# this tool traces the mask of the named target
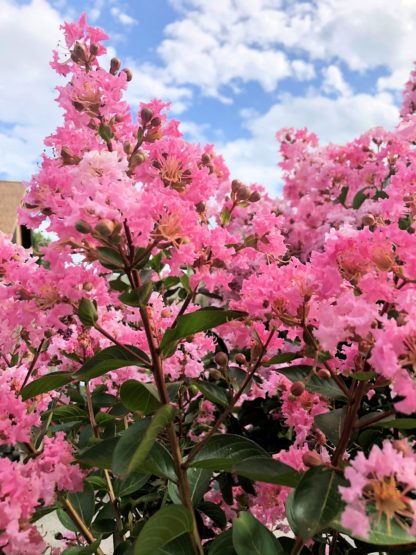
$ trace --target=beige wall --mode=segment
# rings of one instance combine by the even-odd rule
[[[11,238],[15,230],[17,222],[17,210],[21,203],[25,188],[21,182],[13,181],[0,181],[0,231],[6,234]],[[18,243],[20,242],[18,237],[16,237]]]

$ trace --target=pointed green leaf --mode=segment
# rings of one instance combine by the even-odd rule
[[[94,326],[98,319],[96,304],[92,301],[86,298],[82,298],[79,304],[78,311],[78,316],[83,325],[87,327],[91,327]]]
[[[36,396],[59,388],[71,382],[73,378],[72,374],[68,372],[52,372],[41,377],[25,386],[20,393],[23,399],[26,400]]]
[[[313,367],[306,365],[294,365],[276,369],[275,370],[284,375],[293,382],[302,381],[307,377],[308,377],[304,387],[309,391],[319,394],[326,397],[337,399],[345,399],[345,395],[333,379],[320,379],[313,371]]]
[[[150,517],[143,527],[136,541],[134,551],[134,555],[155,555],[158,549],[162,548],[178,537],[191,532],[193,525],[192,516],[188,510],[184,506],[178,505],[169,505],[161,509]]]
[[[341,407],[343,408],[333,410],[326,413],[320,414],[314,417],[314,421],[316,425],[334,445],[337,445],[340,439],[346,414],[346,407]]]
[[[240,512],[238,517],[233,520],[232,535],[234,547],[237,555],[285,555],[279,542],[270,531],[248,512]]]
[[[82,492],[69,494],[68,499],[72,504],[80,516],[87,526],[90,524],[93,518],[95,510],[95,499],[93,487],[89,483],[84,483],[84,488]],[[76,532],[80,531],[69,516],[64,509],[58,509],[57,515],[62,524],[69,530]]]
[[[134,380],[128,380],[123,383],[120,389],[120,397],[122,402],[125,407],[134,412],[139,411],[146,415],[151,413],[160,408],[161,404],[156,388],[153,384],[147,384]]]
[[[280,353],[274,356],[270,359],[262,363],[262,366],[269,366],[290,362],[293,360],[300,358],[303,356],[301,353],[293,353],[287,352],[289,353]]]
[[[130,291],[126,291],[121,294],[119,298],[120,301],[129,306],[136,307],[145,307],[147,304],[153,290],[153,282],[149,281],[144,284],[140,287]]]
[[[158,436],[174,418],[176,410],[172,405],[164,405],[157,410],[145,432],[142,440],[139,444],[132,458],[129,463],[127,471],[128,473],[139,470],[152,448]]]
[[[95,444],[85,449],[77,456],[77,460],[82,463],[89,466],[104,469],[110,469],[114,451],[118,442],[121,439],[118,437],[112,437]]]
[[[155,443],[143,464],[141,471],[156,475],[157,476],[163,477],[175,482],[177,479],[172,456],[166,448],[159,443]]]
[[[299,481],[300,477],[298,472],[294,469],[287,465],[271,458],[259,457],[251,457],[236,463],[232,468],[232,472],[248,478],[254,481],[258,481],[280,485],[295,487]]]
[[[211,544],[209,548],[208,555],[238,555],[234,548],[233,541],[233,533],[231,529],[230,529],[217,536]]]
[[[187,468],[187,475],[192,503],[194,507],[198,506],[208,489],[212,476],[212,471],[201,468]],[[171,482],[168,485],[169,495],[173,502],[179,504],[181,503],[179,491],[177,485]]]
[[[235,464],[250,457],[269,457],[268,453],[262,448],[254,442],[243,437],[231,434],[219,434],[211,437],[201,450],[190,463],[190,467],[200,467],[218,471],[221,470],[231,472]]]
[[[344,484],[344,479],[336,472],[325,467],[316,467],[307,471],[300,481],[294,493],[291,511],[291,518],[300,536],[306,540],[311,538],[318,532],[323,529],[328,527],[333,519],[340,512],[343,505],[338,491],[338,487]]]
[[[224,388],[210,382],[199,380],[192,380],[192,384],[196,386],[203,395],[210,401],[214,403],[219,404],[223,406],[228,406],[230,402],[230,396],[228,392]]]
[[[131,345],[127,345],[128,349],[136,354],[137,358],[130,354],[120,347],[116,346],[109,347],[99,352],[91,358],[74,374],[74,378],[84,381],[86,381],[102,375],[109,371],[129,366],[145,366],[150,365],[150,361],[146,353],[140,349]],[[141,363],[139,359],[143,361]]]
[[[177,344],[180,340],[199,332],[209,330],[234,319],[243,318],[247,313],[231,310],[226,310],[215,308],[205,308],[181,316],[177,319],[176,326],[167,330],[164,335],[160,347],[162,353],[165,357],[169,357],[175,352]]]

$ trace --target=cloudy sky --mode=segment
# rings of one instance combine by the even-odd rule
[[[57,77],[48,66],[52,49],[64,50],[58,25],[64,20],[77,18],[84,9],[91,22],[104,28],[111,38],[108,44],[111,54],[117,54],[135,74],[127,97],[134,108],[140,100],[156,97],[172,101],[172,114],[183,122],[182,129],[188,139],[200,142],[214,142],[225,157],[235,176],[246,182],[262,182],[271,190],[278,190],[277,147],[274,136],[276,130],[285,126],[307,127],[317,133],[324,142],[345,142],[366,129],[380,124],[390,129],[397,121],[401,90],[416,57],[416,0],[25,0],[0,0],[0,179],[28,179],[35,168],[43,148],[42,139],[60,123],[60,112],[53,100]]]

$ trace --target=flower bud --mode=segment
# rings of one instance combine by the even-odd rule
[[[95,227],[95,231],[100,234],[107,237],[111,235],[114,231],[115,227],[115,223],[111,220],[107,219],[103,219],[99,221]]]
[[[233,193],[235,193],[243,186],[241,182],[239,180],[235,179],[231,181],[231,189]]]
[[[321,379],[324,380],[328,380],[332,377],[331,376],[330,372],[326,369],[322,368],[317,372],[317,376]]]
[[[220,371],[216,369],[211,369],[209,373],[210,380],[211,379],[215,381],[220,380],[222,377],[222,375]]]
[[[303,464],[307,467],[313,467],[322,466],[323,462],[320,456],[317,452],[313,451],[308,451],[303,454],[302,459]]]
[[[157,116],[152,119],[151,122],[150,121],[152,127],[156,127],[160,126],[162,122],[160,117]]]
[[[223,367],[227,366],[228,362],[228,357],[226,353],[222,352],[217,352],[215,355],[214,359],[216,363],[217,364],[222,367]]]
[[[123,149],[126,154],[130,155],[132,151],[132,144],[127,141],[126,140],[123,144]]]
[[[85,234],[89,233],[93,230],[92,229],[89,223],[82,220],[78,220],[75,224],[75,227],[78,232]]]
[[[143,107],[141,111],[140,116],[143,123],[143,124],[147,124],[148,123],[152,120],[153,116],[153,112],[150,108],[146,107]]]
[[[365,226],[371,226],[375,224],[376,222],[375,218],[374,217],[372,214],[366,214],[368,215],[364,215],[362,219],[362,225]]]
[[[237,353],[237,354],[235,357],[235,362],[240,365],[244,365],[246,362],[246,358],[244,354],[242,353]]]
[[[209,154],[205,153],[204,153],[201,158],[202,163],[204,164],[208,164],[211,160],[211,156]]]
[[[126,77],[128,82],[132,81],[133,75],[130,69],[126,68],[125,67],[122,71],[126,73]]]
[[[110,68],[109,72],[113,75],[117,75],[116,74],[119,70],[121,66],[121,61],[116,57],[115,57],[111,59],[110,64]]]
[[[83,290],[89,292],[93,289],[93,284],[91,282],[87,282],[83,284]]]
[[[250,201],[248,202],[258,202],[261,198],[261,196],[259,192],[255,191],[253,192],[252,192],[248,200]]]
[[[98,53],[99,49],[99,45],[95,43],[92,43],[89,48],[91,55],[96,56]]]
[[[146,160],[146,157],[144,152],[139,150],[131,156],[129,165],[130,165],[131,170],[135,168]]]
[[[290,389],[291,394],[297,397],[301,396],[304,392],[305,390],[305,386],[303,382],[298,381],[293,383]]]
[[[249,189],[248,188],[243,186],[236,192],[236,197],[238,201],[246,201],[250,198],[251,194]]]

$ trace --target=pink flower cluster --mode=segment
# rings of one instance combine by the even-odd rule
[[[115,274],[129,267],[129,280],[146,279],[154,286],[145,309],[156,344],[184,310],[187,315],[201,306],[227,307],[248,312],[247,318],[222,325],[219,332],[230,354],[245,352],[241,366],[244,371],[264,347],[267,360],[281,353],[293,355],[286,363],[260,364],[252,387],[237,401],[279,396],[282,405],[275,416],[294,432],[292,449],[274,456],[302,471],[301,457],[310,441],[329,462],[334,449],[315,425],[315,418],[333,408],[329,396],[308,390],[308,379],[349,379],[366,371],[370,377],[363,394],[369,398],[380,381],[390,387],[395,411],[410,414],[416,411],[416,229],[413,225],[416,214],[416,125],[413,80],[406,87],[401,121],[395,130],[372,129],[347,145],[320,146],[317,137],[306,130],[285,129],[278,134],[284,183],[283,198],[271,199],[260,185],[233,180],[221,156],[211,146],[192,145],[183,139],[178,122],[167,118],[168,105],[159,100],[138,106],[137,117],[123,97],[132,73],[114,57],[108,70],[100,65],[106,34],[88,25],[83,15],[77,23],[63,25],[68,53],[63,61],[55,52],[52,66],[69,81],[58,89],[58,102],[64,112],[64,123],[45,141],[54,154],[43,156],[41,168],[28,185],[20,221],[35,230],[41,223],[57,236],[37,257],[0,237],[0,300],[3,308],[0,335],[0,445],[30,444],[32,431],[53,399],[70,403],[63,389],[23,402],[18,394],[22,385],[53,371],[76,372],[85,360],[114,343],[134,345],[151,355],[139,308],[123,302],[119,294],[130,286]],[[43,553],[43,542],[29,519],[38,505],[52,503],[57,490],[76,491],[82,487],[82,473],[72,462],[72,449],[59,432],[53,437],[44,436],[41,453],[25,462],[0,459],[0,495],[0,548],[8,555]],[[413,522],[414,503],[408,493],[416,488],[409,469],[415,470],[415,458],[385,443],[382,450],[374,446],[368,458],[360,452],[345,472],[352,485],[341,490],[347,504],[342,523],[363,537],[368,533],[372,517],[367,509],[374,506],[377,514]],[[175,354],[163,362],[167,380],[207,378],[216,345],[214,337],[198,333],[181,341]],[[287,488],[259,485],[249,507],[271,527],[283,526]],[[90,387],[104,386],[115,395],[126,378],[152,382],[151,372],[131,365],[92,379]],[[95,328],[83,326],[77,315],[81,298],[95,300],[99,322]],[[216,407],[200,397],[201,412],[195,423],[210,427]],[[310,368],[308,375],[294,383],[283,373],[298,366]],[[390,496],[386,506],[381,500],[386,491]]]

